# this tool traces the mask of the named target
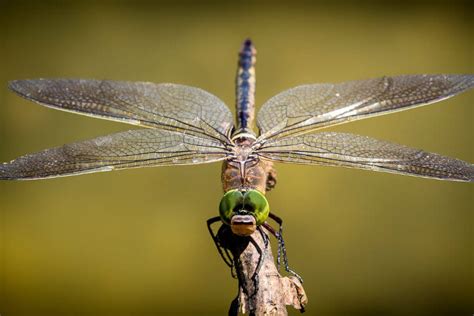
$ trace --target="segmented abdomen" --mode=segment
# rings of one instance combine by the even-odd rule
[[[236,102],[237,124],[238,130],[246,130],[250,128],[254,118],[254,109],[255,105],[254,101],[255,91],[255,73],[256,51],[250,39],[247,39],[243,44],[239,56],[238,69],[236,81]]]

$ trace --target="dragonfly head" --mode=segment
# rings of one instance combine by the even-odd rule
[[[269,215],[269,206],[268,202],[263,194],[256,190],[231,190],[226,192],[220,203],[219,209],[221,220],[226,224],[230,226],[233,233],[240,236],[249,236],[256,230],[257,226],[262,225]]]

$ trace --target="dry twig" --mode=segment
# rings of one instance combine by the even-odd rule
[[[247,313],[251,315],[287,315],[286,305],[290,305],[299,310],[304,312],[304,307],[307,303],[307,297],[300,281],[294,276],[285,277],[281,276],[276,268],[270,245],[268,241],[268,237],[263,230],[258,230],[249,237],[244,238],[235,236],[229,237],[234,239],[230,248],[234,258],[234,262],[239,282],[239,291],[238,298],[233,302],[229,314],[236,315],[239,311],[243,313]],[[260,263],[260,269],[257,268]],[[257,274],[254,273],[259,270]]]

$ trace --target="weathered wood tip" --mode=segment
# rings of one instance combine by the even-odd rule
[[[286,306],[291,306],[303,312],[308,299],[300,280],[294,276],[282,276],[277,270],[268,237],[262,229],[263,234],[257,230],[251,237],[256,243],[249,242],[244,250],[240,254],[237,261],[236,269],[239,280],[239,301],[240,305],[239,312],[252,315],[287,315],[287,311]],[[260,270],[256,269],[260,263]],[[258,275],[254,273],[258,270]]]

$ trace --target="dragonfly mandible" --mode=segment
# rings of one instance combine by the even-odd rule
[[[246,39],[239,53],[236,87],[236,119],[235,124],[229,108],[217,97],[201,89],[177,84],[99,80],[54,79],[14,80],[8,86],[20,96],[51,108],[140,126],[144,129],[136,129],[62,146],[23,156],[0,166],[0,179],[39,179],[140,167],[201,164],[221,161],[224,195],[220,203],[219,214],[213,221],[221,221],[235,235],[248,236],[261,226],[266,226],[268,217],[280,222],[279,218],[272,214],[265,193],[276,185],[276,175],[273,162],[349,167],[445,180],[473,182],[474,168],[472,164],[456,159],[363,136],[337,132],[315,132],[326,127],[412,108],[448,98],[474,87],[474,75],[407,75],[346,82],[335,84],[310,84],[300,86],[281,92],[264,103],[256,116],[257,133],[252,129],[255,115],[255,73],[256,51],[252,42]]]

